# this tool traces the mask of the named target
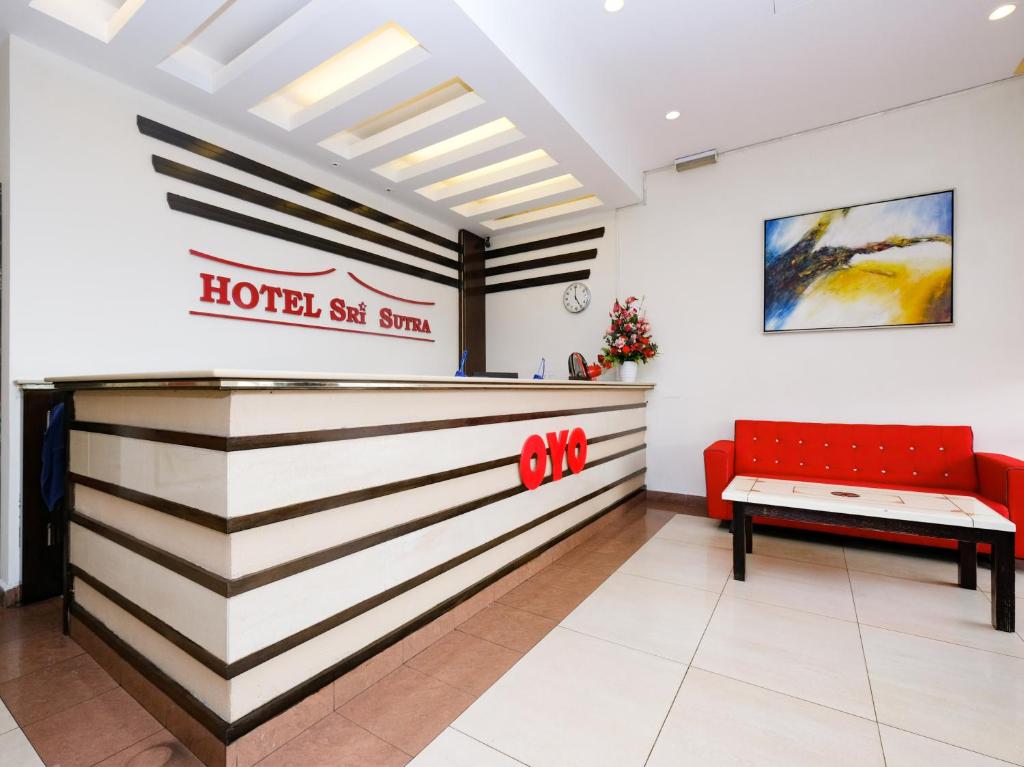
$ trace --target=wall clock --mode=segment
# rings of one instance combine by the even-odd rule
[[[591,294],[589,289],[584,283],[576,282],[567,286],[563,293],[563,305],[568,312],[573,313],[579,313],[585,310],[589,306],[591,299]]]

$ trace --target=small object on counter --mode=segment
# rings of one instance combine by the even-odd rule
[[[595,380],[601,375],[602,371],[602,367],[598,364],[591,364],[587,366],[587,371],[591,380]]]
[[[543,380],[545,375],[546,365],[546,360],[542,356],[537,372],[533,376],[533,380]]]
[[[517,372],[506,372],[484,371],[477,372],[472,372],[468,374],[469,377],[490,378],[518,379],[519,375]]]
[[[586,381],[591,380],[587,367],[586,361],[582,354],[578,352],[573,352],[568,359],[569,376],[570,380],[582,380]]]
[[[459,367],[455,373],[455,377],[466,377],[465,366],[468,356],[468,349],[464,349],[461,355]]]

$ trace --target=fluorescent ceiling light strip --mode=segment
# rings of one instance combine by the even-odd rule
[[[293,128],[361,93],[425,58],[426,52],[413,37],[400,26],[392,22],[381,27],[318,65],[254,106],[249,111],[289,129]]]
[[[563,192],[579,188],[583,185],[570,173],[505,191],[452,207],[452,211],[467,217],[488,213],[515,205],[539,199]]]
[[[318,143],[324,148],[348,159],[361,155],[448,119],[485,102],[474,91],[459,78],[454,78],[397,105],[352,127],[338,133]]]
[[[484,226],[493,231],[547,219],[603,205],[602,201],[595,195],[587,195],[574,199],[540,206],[523,211],[502,216],[481,222]]]
[[[543,150],[538,149],[467,172],[415,190],[421,195],[435,201],[458,195],[554,166],[558,163]]]
[[[523,134],[517,130],[511,121],[503,117],[405,155],[375,168],[375,172],[394,181],[399,181],[490,150],[523,138]]]

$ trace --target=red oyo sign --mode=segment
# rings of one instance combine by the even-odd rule
[[[584,469],[587,455],[587,439],[583,430],[577,427],[573,429],[546,433],[546,442],[536,433],[527,438],[522,448],[519,464],[519,470],[522,483],[529,491],[541,486],[547,471],[547,460],[550,453],[552,468],[552,481],[559,481],[563,475],[563,461],[567,463],[569,471],[574,474],[578,474]]]

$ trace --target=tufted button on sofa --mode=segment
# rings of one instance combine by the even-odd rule
[[[735,475],[792,479],[974,496],[1011,520],[1024,531],[1024,462],[1004,455],[974,452],[972,429],[965,426],[922,426],[812,423],[740,420],[735,422],[734,439],[716,441],[704,451],[709,516],[720,519],[732,519],[732,503],[721,499],[722,492]],[[760,522],[920,544],[956,548],[956,543],[951,541],[765,519]],[[1024,559],[1024,532],[1017,539],[1015,555]]]

